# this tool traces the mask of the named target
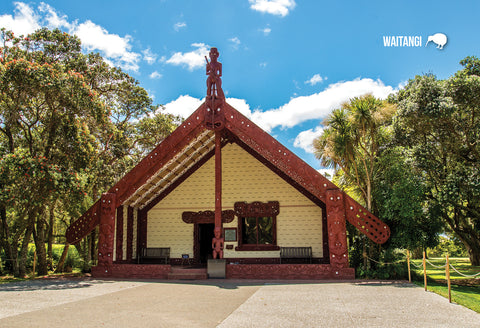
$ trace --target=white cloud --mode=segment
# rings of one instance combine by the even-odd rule
[[[127,35],[124,37],[120,37],[119,35],[110,33],[104,28],[96,24],[89,20],[80,24],[74,28],[73,33],[79,37],[82,41],[82,45],[89,51],[100,50],[116,64],[123,68],[137,71],[139,67],[138,62],[141,56],[137,53],[131,51],[131,37]]]
[[[317,171],[324,176],[329,180],[331,181],[335,173],[335,170],[333,169],[327,169],[323,168],[318,170]]]
[[[241,43],[240,39],[237,37],[232,37],[234,38],[230,38],[229,41],[232,42],[233,47],[236,51]]]
[[[198,48],[194,50],[186,53],[178,52],[174,53],[166,62],[166,63],[178,66],[186,66],[191,71],[203,67],[205,64],[205,58],[203,58],[209,54],[209,46],[202,43],[194,43],[190,46]]]
[[[266,62],[262,62],[258,65],[262,68],[265,68],[266,67],[268,63]]]
[[[0,16],[0,27],[4,27],[12,31],[18,35],[27,35],[42,27],[57,28],[64,30],[71,34],[77,35],[81,39],[82,45],[87,51],[97,51],[101,52],[107,62],[124,69],[137,71],[139,67],[138,64],[141,58],[140,54],[133,51],[131,44],[132,38],[127,35],[123,37],[110,33],[103,27],[94,23],[90,19],[80,24],[77,20],[69,22],[67,16],[58,13],[54,8],[47,4],[42,2],[36,9],[27,4],[20,2],[14,2],[15,8],[13,16],[7,14]]]
[[[177,99],[172,101],[168,103],[164,106],[166,112],[171,114],[178,115],[184,118],[188,117],[203,103],[204,99],[199,99],[192,97],[188,95],[180,95]]]
[[[351,98],[369,93],[379,98],[386,98],[390,93],[394,92],[394,88],[390,86],[385,86],[381,80],[374,80],[366,78],[361,79],[359,78],[352,81],[339,82],[328,86],[324,91],[307,96],[302,96],[293,98],[286,104],[278,108],[265,111],[254,111],[252,114],[253,121],[267,131],[271,131],[274,127],[290,128],[302,122],[312,119],[320,119],[324,118],[334,109],[340,107],[341,103],[347,101]]]
[[[259,30],[263,32],[265,36],[268,36],[271,32],[272,31],[270,27],[265,27],[267,28],[261,29]]]
[[[250,5],[251,4],[250,8],[259,12],[271,14],[280,16],[284,17],[288,14],[290,10],[293,10],[296,5],[295,0],[249,0]]]
[[[248,118],[250,118],[252,113],[250,107],[244,99],[232,98],[226,98],[226,102],[236,109]]]
[[[320,74],[315,74],[312,78],[304,82],[313,86],[314,85],[322,82],[327,79],[325,78],[323,78]]]
[[[42,2],[39,7],[38,7],[40,11],[46,14],[46,15],[45,19],[47,23],[49,28],[66,28],[67,30],[71,30],[73,26],[72,25],[72,24],[67,21],[68,17],[65,15],[59,16],[59,15],[51,6],[47,4]]]
[[[294,147],[300,148],[304,149],[307,153],[314,153],[313,142],[313,141],[323,133],[323,127],[321,126],[317,126],[316,128],[303,131],[298,134],[294,141]]]
[[[174,30],[178,32],[181,28],[183,28],[187,27],[187,24],[184,22],[178,22],[174,24]]]
[[[39,23],[40,18],[29,5],[21,2],[15,2],[14,5],[15,5],[14,16],[6,14],[0,16],[0,27],[3,27],[14,32],[14,34],[21,35],[25,35],[29,34],[33,32],[41,27]]]
[[[160,79],[162,77],[162,73],[161,75],[158,71],[156,71],[152,72],[149,76],[150,78],[155,79]]]
[[[143,57],[144,60],[147,61],[148,64],[152,64],[155,63],[157,56],[157,55],[151,52],[150,48],[148,48],[142,51]]]

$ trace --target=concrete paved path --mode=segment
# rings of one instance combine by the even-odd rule
[[[451,304],[444,298],[407,283],[377,282],[320,282],[294,281],[282,282],[215,280],[189,282],[183,281],[115,281],[83,279],[79,280],[56,280],[30,281],[12,284],[0,285],[0,327],[201,327],[395,327],[480,327],[480,314],[455,304]]]

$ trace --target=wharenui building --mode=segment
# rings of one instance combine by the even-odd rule
[[[274,279],[354,279],[354,268],[349,268],[346,229],[346,220],[376,243],[384,243],[390,236],[389,227],[369,212],[331,182],[226,102],[221,85],[222,66],[217,60],[219,51],[212,47],[207,65],[207,95],[204,103],[173,132],[106,193],[85,213],[69,227],[66,234],[68,243],[75,244],[98,227],[98,265],[91,270],[95,277],[154,278],[207,278],[207,269],[201,266],[210,260],[220,262],[221,276],[227,278]]]

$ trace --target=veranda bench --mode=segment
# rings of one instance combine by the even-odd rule
[[[311,262],[312,264],[312,247],[280,247],[280,263],[282,263],[282,259],[308,259],[310,264]]]
[[[138,263],[140,263],[144,260],[163,260],[165,264],[168,264],[170,257],[170,249],[169,247],[167,248],[142,248],[139,255],[138,259]]]

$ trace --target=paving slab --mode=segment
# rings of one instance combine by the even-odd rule
[[[480,327],[480,314],[455,304],[449,304],[445,298],[405,282],[357,281],[347,282],[289,281],[206,280],[192,281],[117,281],[85,279],[81,280],[50,282],[28,282],[0,285],[0,327],[218,327],[405,327]]]

